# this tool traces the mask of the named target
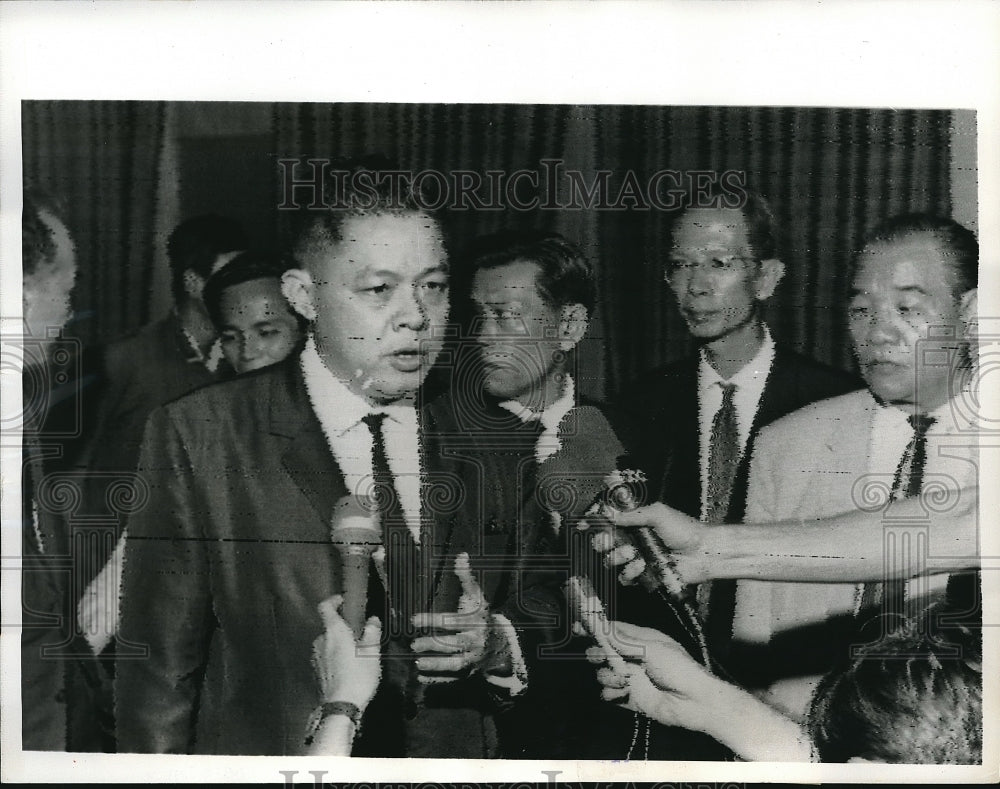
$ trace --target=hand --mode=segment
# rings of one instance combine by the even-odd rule
[[[710,674],[674,640],[655,630],[615,620],[611,625],[607,641],[618,656],[626,661],[624,668],[607,654],[607,647],[592,647],[587,650],[587,660],[600,666],[596,676],[602,687],[602,699],[616,702],[628,709],[641,712],[663,724],[704,731],[711,723],[713,705],[720,697],[720,691],[725,684]]]
[[[426,684],[452,682],[462,678],[479,665],[487,655],[487,639],[490,628],[489,609],[481,589],[472,574],[468,553],[461,553],[455,559],[455,572],[463,588],[456,613],[419,613],[412,618],[415,628],[435,630],[432,634],[416,638],[411,646],[417,654],[431,653],[418,658],[416,664],[419,682]]]
[[[313,665],[320,683],[323,702],[342,701],[351,702],[363,711],[374,696],[381,677],[380,645],[381,637],[381,623],[377,617],[372,617],[367,621],[360,641],[356,642],[350,628],[338,612],[343,600],[342,595],[335,595],[319,603],[318,609],[325,625],[325,632],[316,638],[313,644]]]
[[[698,520],[658,502],[629,512],[608,511],[608,516],[618,531],[644,527],[652,528],[671,553],[674,560],[674,568],[685,584],[696,584],[712,579],[711,564],[703,550],[704,537],[708,527]],[[623,584],[634,582],[642,573],[645,568],[645,563],[633,546],[620,547],[625,541],[619,534],[606,559],[609,564],[617,566],[624,565],[619,577]]]

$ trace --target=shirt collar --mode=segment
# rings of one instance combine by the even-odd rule
[[[175,309],[173,314],[185,346],[189,353],[184,360],[190,364],[202,364],[210,372],[216,372],[222,357],[221,343],[218,338],[214,340],[207,354],[203,353],[193,335],[183,326]]]
[[[541,411],[534,411],[516,400],[511,400],[498,403],[501,407],[511,412],[523,422],[540,421],[544,428],[552,428],[557,426],[565,416],[575,405],[575,386],[572,376],[567,373],[563,378],[562,391],[558,399]]]
[[[373,405],[353,391],[328,369],[319,355],[312,335],[310,334],[300,355],[300,363],[307,392],[315,413],[326,433],[331,436],[339,436],[354,427],[366,416],[373,413],[385,413],[390,419],[402,423],[414,409],[412,402],[405,401],[382,405]]]
[[[705,391],[716,385],[731,383],[736,385],[738,389],[746,387],[754,381],[767,376],[772,366],[775,354],[775,344],[768,328],[765,324],[763,330],[763,340],[760,348],[753,358],[728,380],[722,378],[708,360],[705,349],[701,349],[698,376],[700,390]]]

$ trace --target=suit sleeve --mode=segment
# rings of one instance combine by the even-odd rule
[[[212,611],[207,559],[193,470],[183,440],[164,409],[156,410],[147,425],[139,468],[150,489],[146,506],[130,519],[124,558],[121,611],[119,658],[116,665],[115,693],[119,751],[127,752],[183,753],[192,751],[201,684],[214,622]],[[130,657],[141,650],[145,655]]]

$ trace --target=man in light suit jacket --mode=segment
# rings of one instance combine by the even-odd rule
[[[121,638],[148,648],[147,656],[117,663],[116,694],[120,751],[286,754],[301,753],[310,715],[322,699],[310,662],[313,640],[324,630],[317,604],[342,590],[341,563],[331,542],[331,523],[338,500],[383,489],[379,504],[386,547],[383,583],[372,567],[368,602],[383,621],[383,682],[365,713],[354,754],[376,756],[479,757],[488,755],[491,735],[485,712],[491,700],[481,676],[487,657],[487,610],[463,611],[469,628],[458,634],[436,630],[415,640],[411,617],[426,611],[455,616],[463,590],[452,570],[456,553],[481,554],[478,522],[457,511],[461,490],[432,498],[423,494],[459,479],[435,439],[454,430],[454,414],[440,405],[415,402],[415,393],[439,351],[430,330],[446,321],[448,306],[447,258],[436,219],[387,192],[375,206],[350,203],[351,189],[338,189],[333,209],[306,213],[293,250],[297,267],[284,274],[284,293],[313,327],[302,356],[187,396],[155,412],[148,425],[140,467],[152,490],[149,504],[131,520],[125,556]],[[317,715],[346,713],[323,707]]]
[[[877,229],[856,259],[848,315],[854,349],[867,389],[806,406],[761,432],[754,454],[746,522],[809,521],[860,508],[875,508],[920,492],[903,490],[916,462],[925,493],[930,486],[952,493],[977,486],[976,415],[969,388],[973,379],[968,330],[976,314],[978,245],[972,233],[952,220],[919,215],[896,218]],[[758,655],[762,683],[782,682],[771,689],[774,701],[794,714],[802,714],[811,683],[787,679],[822,674],[856,637],[856,618],[879,610],[868,586],[740,581],[733,637]],[[906,540],[917,557],[942,553],[931,520],[933,509],[926,509],[894,526],[890,515],[883,526],[885,578],[894,578],[915,559],[904,554]],[[943,595],[963,588],[962,599],[954,602],[968,616],[979,603],[974,577],[937,573],[906,582],[904,610],[887,612],[911,614]],[[921,458],[913,458],[913,448],[919,440]]]

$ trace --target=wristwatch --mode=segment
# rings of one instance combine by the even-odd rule
[[[362,713],[358,706],[350,702],[342,701],[324,702],[317,707],[311,716],[308,723],[304,743],[307,746],[311,745],[317,732],[325,719],[332,715],[343,715],[348,717],[354,725],[355,737],[360,732]]]

